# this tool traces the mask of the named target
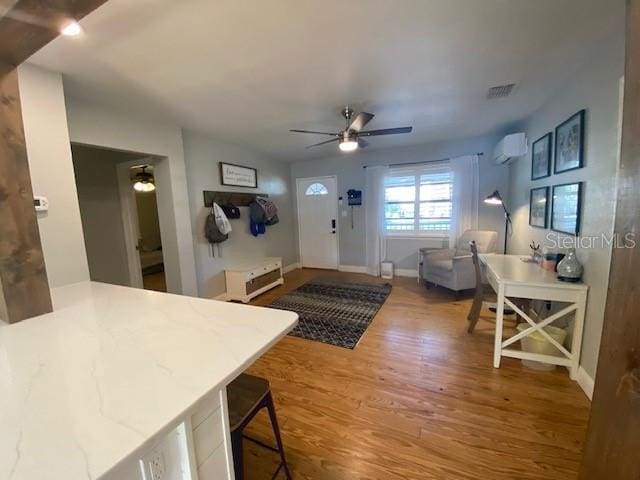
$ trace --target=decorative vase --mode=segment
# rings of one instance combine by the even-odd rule
[[[583,266],[578,260],[576,254],[575,249],[570,249],[568,253],[557,265],[557,274],[559,280],[571,282],[580,282],[583,272]]]

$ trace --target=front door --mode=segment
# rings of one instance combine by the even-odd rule
[[[337,184],[336,177],[297,178],[297,196],[299,235],[299,244],[302,267],[315,268],[338,269],[337,216]]]

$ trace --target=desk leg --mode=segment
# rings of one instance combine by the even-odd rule
[[[586,293],[583,293],[576,303],[577,307],[575,312],[571,353],[570,378],[574,380],[577,378],[581,353],[581,348],[586,307],[586,301],[587,297]]]
[[[504,306],[504,286],[500,283],[497,294],[496,317],[496,324],[494,346],[494,368],[499,368],[500,366],[502,343],[503,326]]]

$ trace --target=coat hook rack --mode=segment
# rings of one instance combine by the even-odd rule
[[[268,198],[268,194],[260,193],[231,192],[229,191],[203,191],[204,203],[205,207],[210,208],[214,202],[220,205],[231,203],[237,207],[246,207],[255,201],[256,197]]]

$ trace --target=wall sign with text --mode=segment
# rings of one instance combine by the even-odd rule
[[[258,188],[257,174],[257,170],[253,168],[220,162],[221,184],[224,185],[245,187],[252,188]]]

